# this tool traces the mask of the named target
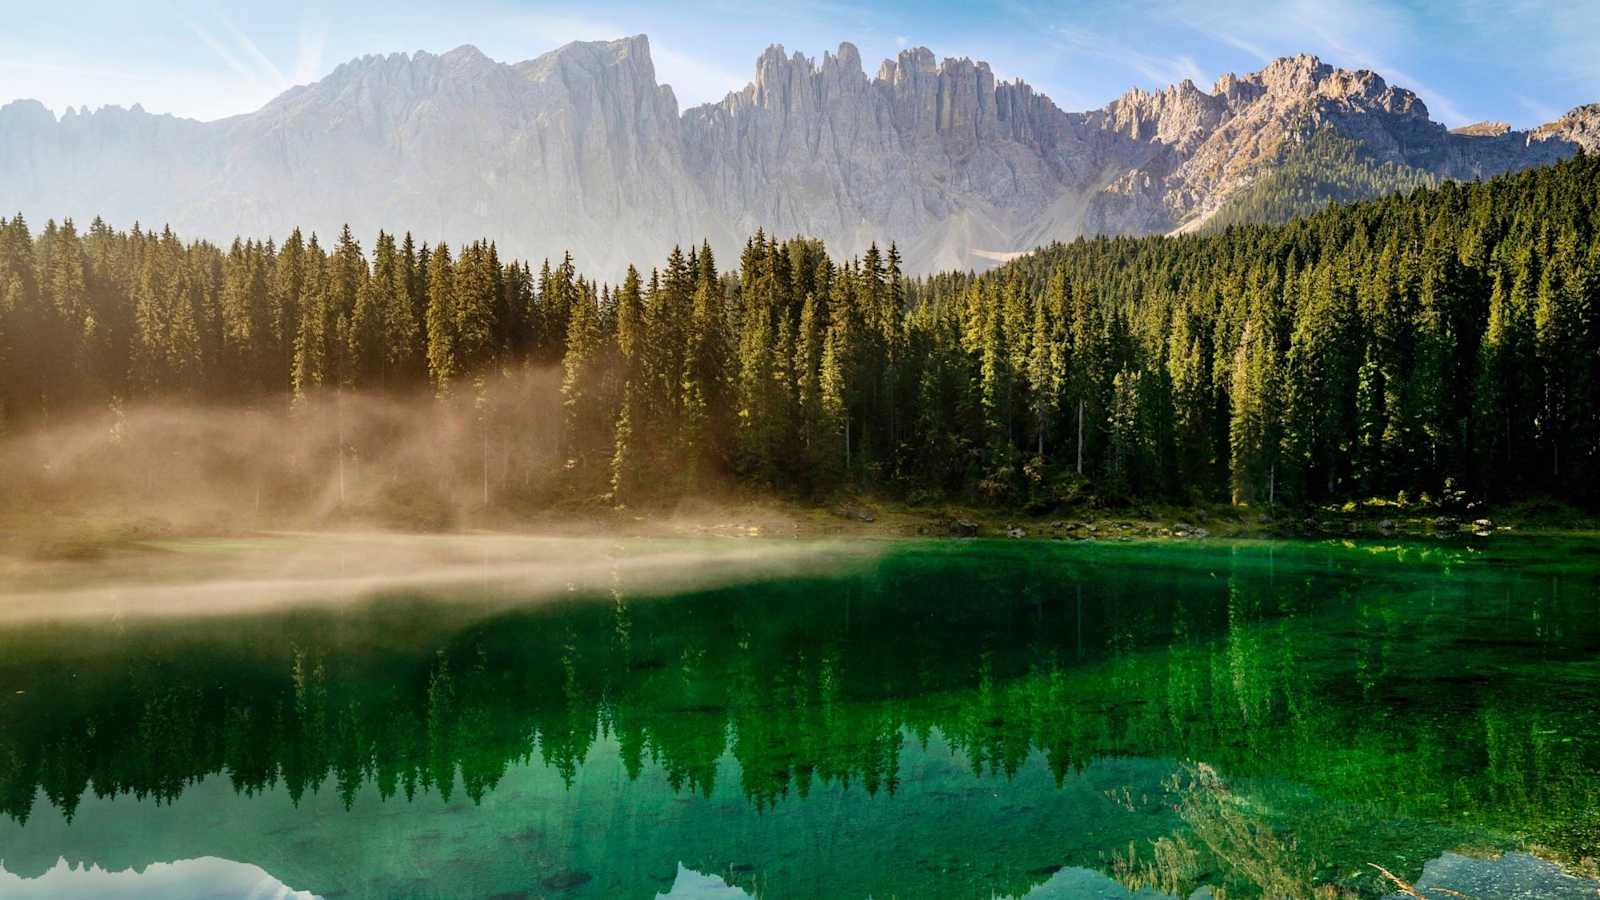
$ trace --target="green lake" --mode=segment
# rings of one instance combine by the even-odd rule
[[[880,898],[1310,896],[1315,884],[1374,898],[1392,890],[1374,864],[1412,881],[1447,853],[1478,859],[1524,849],[1574,866],[1600,855],[1600,540],[1499,536],[1445,541],[929,541],[817,545],[762,539],[611,542],[580,578],[520,598],[502,548],[476,597],[468,564],[459,578],[375,584],[356,601],[322,605],[304,584],[290,603],[236,603],[222,614],[62,601],[74,614],[3,617],[7,590],[0,588],[0,897]],[[692,568],[703,547],[787,547],[779,561],[748,553],[702,583],[661,570],[605,576],[642,552]],[[53,591],[117,598],[119,589],[66,570],[26,584],[34,608]],[[276,553],[265,544],[173,547],[150,551],[198,565]],[[213,585],[219,597],[271,594],[270,579]],[[542,544],[547,559],[595,555],[595,542]],[[154,577],[137,587],[146,598],[170,589]]]

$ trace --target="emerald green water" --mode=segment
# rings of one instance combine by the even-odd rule
[[[485,604],[396,590],[367,603],[194,618],[109,616],[0,625],[0,896],[137,895],[244,895],[264,884],[330,897],[733,897],[732,889],[774,898],[1129,896],[1118,882],[1181,839],[1195,859],[1147,882],[1183,894],[1208,884],[1240,897],[1263,892],[1263,871],[1372,896],[1385,892],[1371,862],[1413,879],[1440,853],[1538,847],[1566,861],[1600,854],[1600,542],[1500,536],[1459,542],[1046,543],[973,541],[885,544],[875,557],[821,555],[805,570],[751,568],[719,588],[677,593],[576,588],[554,602]]]

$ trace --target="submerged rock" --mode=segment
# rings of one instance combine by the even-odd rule
[[[952,536],[967,537],[977,536],[978,532],[978,524],[972,521],[959,519],[950,523],[949,529]]]
[[[1126,887],[1105,874],[1094,870],[1073,866],[1053,866],[1051,876],[1023,895],[1024,900],[1172,900],[1171,896],[1149,887],[1135,890]],[[1212,895],[1207,892],[1199,897],[1208,898]],[[1043,873],[1042,869],[1035,872]]]
[[[1427,900],[1443,900],[1464,895],[1479,900],[1592,900],[1600,895],[1600,881],[1571,875],[1555,864],[1523,852],[1507,853],[1492,859],[1474,858],[1447,851],[1439,857],[1426,863],[1422,875],[1412,886]],[[1406,900],[1414,895],[1398,892],[1387,895],[1386,900]]]

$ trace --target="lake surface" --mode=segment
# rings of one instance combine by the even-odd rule
[[[521,603],[508,578],[476,599],[470,589],[382,584],[375,599],[337,605],[241,606],[226,615],[112,613],[14,617],[0,625],[0,896],[632,897],[1185,897],[1206,885],[1232,896],[1308,894],[1316,883],[1371,897],[1391,891],[1372,864],[1415,880],[1430,861],[1533,847],[1568,862],[1600,855],[1600,541],[1499,536],[1446,542],[913,542],[819,549],[805,564],[768,565],[759,554],[701,587],[668,578],[584,578]],[[216,552],[255,558],[276,553],[271,543]],[[612,542],[611,565],[634,557],[632,544]],[[593,545],[576,541],[555,556],[593,554]]]

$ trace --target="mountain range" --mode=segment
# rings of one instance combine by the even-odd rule
[[[673,244],[708,240],[722,254],[733,253],[754,230],[821,237],[835,252],[857,253],[871,242],[897,242],[911,271],[982,267],[1053,240],[1103,233],[1152,234],[1202,228],[1318,135],[1332,135],[1381,171],[1453,179],[1486,177],[1600,149],[1600,103],[1582,107],[1528,132],[1489,122],[1450,131],[1432,119],[1419,97],[1370,71],[1339,69],[1307,55],[1277,59],[1253,74],[1224,74],[1208,92],[1187,81],[1153,93],[1134,88],[1101,109],[1068,113],[1021,80],[998,81],[988,64],[910,48],[867,75],[856,47],[846,42],[817,61],[774,45],[759,57],[752,82],[716,103],[680,110],[671,88],[657,81],[646,36],[572,44],[522,63],[500,64],[467,45],[448,52],[366,56],[344,64],[319,82],[290,89],[255,112],[206,123],[115,106],[55,115],[35,100],[0,106],[0,207],[30,219],[102,216],[114,224],[169,224],[186,237],[281,236],[297,225],[328,235],[347,223],[365,239],[381,228],[410,231],[421,241],[497,238],[503,254],[537,258],[573,250],[586,271],[611,276],[628,263],[659,259]]]

